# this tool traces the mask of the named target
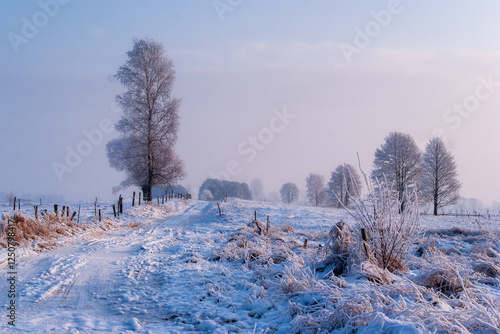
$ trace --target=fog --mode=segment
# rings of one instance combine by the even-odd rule
[[[270,3],[263,1],[191,1],[189,5],[172,1],[150,1],[143,3],[128,1],[86,2],[45,0],[4,3],[1,13],[0,118],[1,147],[0,191],[37,197],[41,194],[59,194],[70,200],[113,199],[112,189],[125,177],[110,167],[106,155],[106,142],[118,136],[113,127],[121,114],[113,99],[124,90],[113,77],[131,49],[133,37],[148,37],[162,43],[176,67],[175,97],[183,99],[179,113],[181,122],[176,150],[185,162],[187,175],[181,182],[196,196],[200,185],[207,177],[222,177],[248,183],[254,178],[261,178],[266,192],[277,191],[283,183],[294,182],[303,190],[306,178],[312,171],[328,178],[337,165],[347,163],[358,166],[357,153],[365,173],[371,171],[374,152],[391,131],[410,133],[422,150],[433,135],[442,136],[456,160],[463,196],[488,202],[500,199],[500,154],[496,147],[500,140],[498,107],[500,100],[500,55],[498,11],[500,4],[489,0],[480,6],[466,1],[420,2],[376,1],[371,2],[281,1]]]

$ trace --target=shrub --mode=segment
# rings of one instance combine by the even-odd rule
[[[381,181],[375,180],[375,187],[363,173],[368,191],[368,197],[366,201],[357,196],[353,196],[354,209],[348,211],[357,223],[357,229],[365,231],[367,240],[362,242],[362,251],[369,261],[383,269],[393,272],[397,270],[405,270],[406,255],[412,243],[412,238],[418,229],[418,201],[416,188],[411,189],[405,188],[401,196],[393,190],[393,186],[385,179]]]

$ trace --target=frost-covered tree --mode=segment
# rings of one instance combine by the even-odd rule
[[[257,178],[256,178],[251,181],[250,186],[252,194],[252,198],[255,200],[262,200],[265,198],[265,194],[263,184],[261,179]]]
[[[222,199],[226,194],[228,198],[229,197],[241,198],[242,199],[251,200],[252,198],[251,192],[249,186],[245,183],[241,183],[233,181],[213,179],[209,178],[204,181],[199,190],[198,198],[201,200],[205,190],[209,190],[212,195],[213,199],[217,200]]]
[[[433,205],[433,211],[434,215],[438,215],[438,209],[445,206],[456,204],[460,198],[459,193],[461,185],[458,179],[456,164],[452,155],[447,149],[445,144],[441,138],[435,137],[430,140],[427,146],[423,158],[422,167],[423,171],[422,192],[425,199],[431,201]]]
[[[322,205],[325,199],[325,182],[324,177],[318,174],[311,173],[306,179],[307,195],[308,200],[310,204],[317,206]]]
[[[287,183],[283,184],[280,190],[280,194],[282,202],[287,203],[291,203],[297,201],[299,197],[299,190],[297,186],[293,183]]]
[[[112,140],[107,144],[107,154],[111,166],[120,171],[126,171],[126,179],[121,183],[121,187],[135,185],[141,187],[145,200],[151,200],[152,186],[170,186],[184,176],[184,164],[174,151],[173,147],[177,139],[177,132],[179,125],[178,109],[181,101],[173,97],[172,92],[175,77],[174,64],[164,53],[163,45],[150,39],[133,39],[133,49],[127,53],[128,59],[119,69],[115,76],[126,89],[125,93],[116,97],[116,101],[123,111],[123,115],[115,127],[117,131],[121,134],[120,138]]]
[[[200,197],[199,195],[200,200],[208,201],[212,201],[214,199],[212,194],[210,190],[206,189],[204,189],[200,195]]]
[[[360,196],[362,184],[360,176],[356,169],[351,164],[343,164],[345,165],[340,165],[332,172],[330,180],[328,183],[327,193],[329,202],[330,205],[339,208],[346,207],[351,204],[351,198],[354,196]]]
[[[421,169],[422,154],[419,149],[414,140],[410,135],[397,132],[391,132],[385,139],[384,144],[375,152],[374,169],[371,175],[380,181],[385,180],[390,183],[393,183],[401,206],[400,211],[404,211],[406,199],[405,198],[406,189],[410,187],[416,187],[422,174]]]

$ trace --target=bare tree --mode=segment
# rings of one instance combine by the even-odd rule
[[[116,96],[116,101],[123,111],[122,117],[115,127],[117,131],[121,133],[121,137],[110,141],[107,145],[107,152],[111,167],[126,172],[127,178],[122,182],[121,187],[136,185],[142,188],[144,200],[151,200],[152,186],[170,186],[184,176],[184,164],[172,149],[177,139],[177,131],[179,126],[178,111],[180,100],[172,97],[172,91],[175,75],[173,62],[164,55],[164,50],[161,44],[149,39],[133,39],[133,49],[127,53],[128,59],[120,68],[115,76],[127,90],[124,94]]]
[[[438,209],[445,206],[456,204],[460,198],[459,193],[461,185],[458,179],[455,161],[452,155],[447,149],[445,144],[441,138],[435,137],[430,140],[427,146],[423,158],[422,166],[424,174],[422,184],[422,191],[426,200],[432,201],[434,210],[433,211],[434,215],[438,215]]]
[[[330,180],[328,184],[327,194],[329,198],[329,205],[339,208],[346,207],[351,203],[351,198],[354,196],[360,196],[362,184],[360,176],[356,169],[351,164],[343,164],[345,165],[340,165],[332,172]]]
[[[262,200],[265,198],[265,194],[263,184],[261,179],[257,178],[256,178],[251,181],[250,186],[252,194],[252,198],[255,200]]]
[[[324,177],[318,174],[311,173],[308,178],[306,178],[307,193],[307,197],[309,201],[309,203],[313,205],[318,206],[323,204],[325,199],[325,182]]]
[[[416,187],[421,175],[421,167],[422,155],[414,140],[410,135],[397,132],[392,132],[385,138],[385,142],[380,148],[376,150],[375,155],[374,164],[375,168],[372,173],[372,176],[379,181],[386,180],[390,183],[393,183],[398,197],[398,200],[401,204],[400,211],[403,212],[405,208],[407,188]]]
[[[297,200],[298,200],[299,194],[299,190],[297,186],[293,183],[286,183],[281,187],[280,192],[282,202],[287,203],[291,203]]]
[[[9,204],[13,204],[13,201],[15,197],[14,193],[12,191],[8,193],[5,196],[9,203]]]

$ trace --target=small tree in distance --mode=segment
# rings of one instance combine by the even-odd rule
[[[453,157],[446,147],[442,139],[438,137],[434,137],[428,144],[423,159],[422,166],[424,173],[422,184],[422,191],[426,200],[430,200],[433,205],[433,214],[437,216],[439,208],[457,203],[460,197],[459,192],[461,185],[458,180],[455,161]]]
[[[251,181],[250,186],[253,200],[262,200],[265,198],[265,194],[263,184],[261,179],[257,178],[256,178]]]
[[[325,198],[325,184],[324,177],[318,174],[311,173],[306,180],[307,192],[307,196],[309,203],[315,206],[323,205]]]
[[[329,199],[329,205],[339,208],[350,206],[352,197],[360,195],[362,186],[359,174],[353,166],[349,164],[343,164],[345,165],[340,165],[332,172],[330,182],[329,180],[327,192]]]
[[[407,188],[416,186],[419,182],[421,175],[421,167],[422,155],[414,140],[410,135],[397,132],[392,132],[385,138],[385,142],[380,148],[376,150],[374,162],[375,169],[373,170],[372,175],[379,182],[386,181],[394,184],[398,199],[401,205],[400,211],[403,212],[405,208]]]
[[[293,183],[286,183],[281,187],[280,192],[282,202],[287,203],[289,204],[298,200],[299,196],[299,190],[297,186]]]

